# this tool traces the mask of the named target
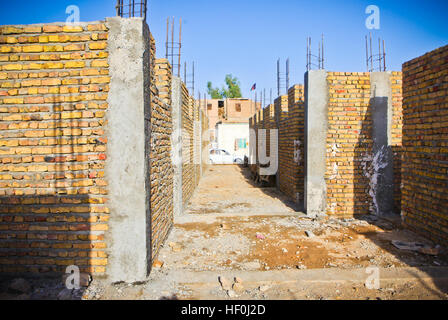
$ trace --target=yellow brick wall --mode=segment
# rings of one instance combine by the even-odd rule
[[[195,111],[194,113],[195,105],[194,98],[191,97],[186,86],[182,82],[182,155],[183,159],[182,170],[182,181],[183,199],[184,205],[187,205],[195,189],[196,183],[196,168],[194,162],[194,121]]]
[[[420,233],[441,244],[448,245],[448,82],[448,46],[445,46],[403,64],[403,137],[402,190],[402,213],[405,225],[411,229]]]
[[[371,175],[373,174],[372,167],[372,112],[370,102],[371,94],[370,73],[344,72],[328,72],[327,78],[329,94],[327,145],[327,156],[326,160],[327,166],[326,178],[327,186],[327,214],[346,216],[368,214],[373,212],[372,187]],[[393,115],[391,132],[392,140],[391,148],[394,154],[394,199],[396,212],[399,212],[401,198],[401,145],[402,137],[401,133],[402,127],[402,95],[401,72],[391,72],[392,108]]]
[[[150,173],[151,195],[150,199],[151,217],[151,223],[152,259],[156,258],[162,245],[173,225],[173,183],[174,171],[171,156],[172,145],[171,138],[173,129],[172,125],[171,102],[171,88],[172,70],[169,62],[165,59],[156,59],[154,62],[154,79],[151,81],[152,91],[157,93],[153,96],[151,108],[151,138],[150,161]],[[155,57],[155,45],[154,40],[151,36],[151,45],[153,52],[152,57]]]
[[[372,149],[373,141],[371,135],[372,124],[371,111],[369,107],[370,101],[370,73],[328,72],[327,77],[329,94],[328,101],[327,153],[326,158],[327,170],[325,178],[327,183],[327,214],[331,215],[350,216],[357,214],[369,214],[371,205],[371,198],[369,194],[369,180],[366,176],[365,168],[370,164],[366,158]]]
[[[392,138],[392,148],[394,160],[394,197],[395,209],[397,213],[401,212],[401,177],[402,155],[402,130],[403,120],[402,97],[402,72],[392,72],[391,77],[392,103],[393,111],[392,128],[391,132]]]
[[[78,265],[82,271],[97,274],[104,274],[107,261],[104,233],[108,228],[109,212],[107,205],[107,182],[104,172],[106,157],[107,138],[105,134],[105,116],[108,106],[109,77],[107,44],[108,32],[104,23],[72,27],[55,25],[12,27],[0,27],[0,272],[34,272],[41,273],[64,272],[67,265]]]
[[[279,136],[278,140],[279,146],[279,173],[278,177],[279,181],[279,189],[290,197],[293,201],[303,201],[304,197],[304,90],[303,85],[295,85],[288,90],[287,100],[283,101],[284,108],[279,124]],[[299,162],[295,161],[294,156],[295,148],[299,149]]]

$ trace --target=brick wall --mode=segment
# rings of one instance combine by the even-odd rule
[[[366,175],[366,171],[370,166],[370,155],[373,144],[371,133],[372,125],[371,111],[369,107],[370,103],[370,77],[368,73],[329,72],[327,76],[328,88],[328,119],[326,168],[327,198],[327,214],[334,214],[344,216],[350,216],[356,214],[369,214],[371,205],[371,196],[369,195],[370,183],[369,179]]]
[[[155,41],[147,28],[136,39],[143,42],[148,54],[128,63],[144,67],[131,74],[121,71],[123,61],[116,60],[122,39],[108,40],[109,32],[117,32],[124,37],[121,27],[137,30],[143,22],[112,18],[103,22],[70,27],[59,25],[5,26],[0,29],[0,273],[32,273],[57,274],[64,273],[67,265],[76,265],[85,273],[122,278],[116,271],[123,263],[112,242],[127,240],[116,228],[133,224],[126,209],[113,207],[122,192],[111,187],[119,184],[111,172],[111,163],[121,163],[118,159],[125,156],[133,164],[130,154],[116,154],[107,149],[109,135],[109,149],[120,145],[120,135],[108,124],[108,120],[116,120],[117,110],[133,107],[132,118],[122,120],[131,124],[135,117],[145,119],[144,132],[134,132],[145,145],[136,145],[143,158],[135,163],[141,164],[145,172],[129,170],[134,174],[148,174],[141,181],[148,189],[145,202],[140,196],[139,211],[146,205],[145,212],[138,212],[138,218],[146,223],[146,235],[140,236],[147,258],[140,259],[144,254],[140,251],[133,256],[139,263],[155,259],[173,224],[173,186],[174,172],[172,160],[172,80],[171,67],[166,59],[156,59]],[[185,203],[190,198],[201,177],[201,163],[199,157],[201,147],[207,149],[208,141],[202,141],[201,130],[207,132],[207,120],[183,84],[182,93],[182,127],[191,139],[183,139],[183,193]],[[116,85],[129,77],[140,87],[136,89]],[[123,275],[124,280],[145,277],[142,271],[150,266],[139,266],[137,276]],[[119,90],[129,90],[123,95],[142,105],[126,105]],[[107,49],[116,47],[118,43],[113,60]],[[126,138],[133,135],[132,131],[125,131]],[[115,85],[115,90],[110,92],[109,85]],[[137,77],[142,71],[144,80]],[[134,59],[130,53],[128,59]]]
[[[108,34],[104,22],[73,27],[55,25],[5,26],[0,29],[0,251],[0,272],[38,272],[44,273],[64,272],[67,265],[78,265],[83,272],[103,274],[107,263],[104,233],[108,228],[107,183],[104,177],[105,155],[107,140],[104,131],[109,87],[107,42]]]
[[[402,96],[402,72],[391,72],[391,82],[392,98],[393,112],[392,127],[391,132],[392,148],[394,159],[394,192],[395,212],[401,212],[401,177],[402,155],[402,131],[403,119]]]
[[[327,200],[326,207],[326,215],[350,216],[373,213],[374,208],[374,201],[372,197],[376,162],[373,152],[372,123],[372,100],[370,78],[370,73],[334,72],[327,72],[327,93],[328,97],[326,149],[326,172],[325,176]],[[305,136],[304,127],[305,115],[304,88],[300,85],[296,85],[288,90],[288,96],[283,96],[276,99],[272,110],[265,108],[262,118],[258,115],[251,118],[251,128],[277,128],[278,123],[279,143],[279,165],[277,179],[277,185],[279,189],[293,200],[303,204],[305,189]],[[394,154],[394,193],[395,211],[399,213],[400,203],[401,166],[402,112],[401,72],[390,72],[390,81],[392,113],[391,130],[391,143],[390,147]],[[269,133],[266,134],[267,146],[269,151]],[[259,135],[255,135],[257,140],[249,143],[257,143]],[[269,118],[271,111],[275,118]],[[296,162],[298,156],[299,163]]]
[[[201,156],[202,169],[201,176],[206,170],[209,157],[209,153],[210,145],[211,142],[213,137],[210,133],[209,123],[210,123],[208,118],[205,112],[200,112],[201,122],[201,149],[202,147]]]
[[[153,97],[151,111],[151,149],[150,160],[151,168],[150,172],[151,194],[150,202],[151,210],[151,224],[152,258],[156,257],[173,224],[174,219],[173,214],[173,183],[174,171],[173,164],[171,160],[171,137],[173,129],[172,125],[171,104],[171,87],[172,71],[169,62],[165,59],[156,59],[154,62],[154,73],[155,79],[151,83],[156,93]]]
[[[270,158],[270,129],[278,129],[278,185],[279,189],[295,201],[303,200],[304,186],[304,159],[303,155],[304,141],[304,106],[303,85],[296,85],[291,87],[287,95],[282,96],[276,99],[274,103],[257,112],[254,116],[250,118],[250,128],[255,129],[255,139],[251,139],[250,144],[253,146],[257,156],[257,163],[250,166],[253,174],[259,174],[258,144],[258,140],[263,137],[258,131],[258,129],[267,129],[264,138],[266,142],[266,155]],[[296,147],[301,155],[298,163],[296,162],[295,155]]]
[[[196,167],[194,161],[194,152],[195,148],[194,137],[194,132],[195,106],[194,99],[190,96],[185,84],[182,83],[182,155],[183,159],[182,170],[182,192],[184,205],[187,205],[195,189],[196,183]]]
[[[448,88],[448,46],[445,46],[403,64],[403,134],[402,193],[402,214],[405,225],[411,229],[416,231],[439,243],[448,245],[448,110],[447,106]]]
[[[279,189],[293,200],[298,202],[303,201],[304,191],[304,159],[303,155],[304,147],[304,90],[303,85],[295,85],[288,90],[288,100],[284,102],[288,110],[283,112],[283,116],[279,123],[279,136],[278,140],[279,146],[279,170],[278,174],[279,184]]]

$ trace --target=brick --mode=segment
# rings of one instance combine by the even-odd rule
[[[63,32],[67,32],[71,33],[76,32],[74,33],[79,32],[83,32],[83,28],[80,26],[64,26],[63,28]]]
[[[46,45],[48,46],[44,46],[44,52],[62,52],[64,51],[64,47],[62,45],[58,45],[50,46]]]
[[[39,45],[33,45],[31,46],[24,46],[22,50],[26,53],[31,53],[42,52],[43,50],[43,46]]]
[[[94,43],[90,43],[89,46],[90,50],[102,50],[107,48],[107,42],[92,42]]]
[[[2,66],[2,70],[11,71],[19,71],[23,69],[23,66],[20,64],[7,64],[9,65],[4,65]]]
[[[8,46],[1,46],[0,49],[0,53],[7,53],[12,52],[12,48]]]
[[[23,98],[5,98],[4,100],[3,98],[3,103],[6,104],[23,104],[24,102]]]
[[[69,44],[71,45],[64,46],[64,51],[80,51],[84,50],[84,45],[82,44]]]
[[[54,86],[61,85],[61,80],[59,79],[43,79],[41,82],[41,85],[44,86]],[[41,80],[34,80],[36,81],[40,81]]]
[[[48,33],[59,33],[63,31],[63,28],[61,26],[53,25],[46,25],[44,26],[43,27],[43,32]]]
[[[48,43],[49,41],[49,37],[47,36],[39,36],[39,42],[42,43]]]
[[[27,26],[23,28],[23,32],[26,33],[41,33],[42,31],[42,27],[38,26]]]
[[[21,28],[9,26],[5,26],[1,28],[1,34],[7,35],[8,34],[19,34],[23,32],[23,29]]]
[[[107,60],[95,60],[91,62],[91,67],[107,67],[109,66]]]
[[[65,68],[84,68],[85,66],[85,62],[83,61],[69,61],[71,62],[66,62],[65,64]]]
[[[64,64],[62,63],[55,63],[51,62],[49,63],[45,63],[45,68],[48,69],[60,69],[64,68]]]
[[[87,31],[107,31],[107,27],[103,24],[97,24],[93,25],[88,25],[87,29],[89,30]]]
[[[6,37],[6,43],[11,44],[13,44],[18,43],[18,39],[14,37]]]

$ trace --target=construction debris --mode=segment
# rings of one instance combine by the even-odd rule
[[[222,288],[222,289],[227,291],[231,290],[232,286],[231,282],[229,280],[222,276],[221,275],[218,279],[220,284]]]
[[[420,243],[414,242],[406,242],[397,240],[393,240],[391,241],[392,245],[401,250],[419,251],[420,250],[426,247],[425,246],[425,245]]]
[[[261,240],[265,240],[266,238],[263,234],[259,233],[257,233],[256,236],[256,238]]]
[[[164,264],[165,263],[159,260],[155,260],[153,264],[153,267],[156,268],[162,268]]]

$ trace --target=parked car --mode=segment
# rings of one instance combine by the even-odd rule
[[[235,164],[233,163],[239,164],[243,164],[243,160],[242,157],[238,156],[231,155],[230,153],[225,150],[221,149],[210,149],[210,163],[213,164]]]

